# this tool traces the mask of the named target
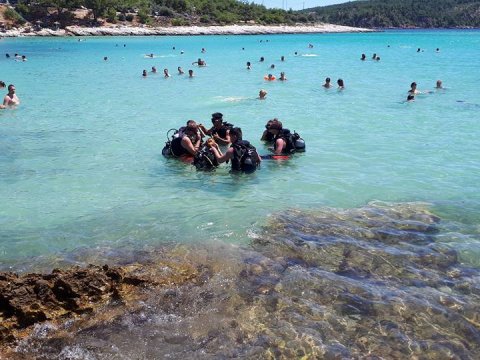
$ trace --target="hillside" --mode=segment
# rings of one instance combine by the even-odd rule
[[[263,6],[244,1],[226,0],[20,0],[13,6],[18,16],[17,24],[24,22],[43,27],[51,27],[56,24],[63,28],[69,25],[75,25],[86,26],[116,24],[130,25],[143,24],[158,26],[220,25],[239,24],[255,24],[262,25],[285,24],[290,25],[313,22],[314,17],[296,12],[277,9],[268,9]],[[79,16],[79,9],[86,10],[86,15]]]
[[[301,12],[314,15],[317,21],[357,27],[374,28],[457,28],[480,27],[480,2],[471,0],[407,0],[403,1],[395,0],[365,0],[324,7],[319,7],[307,9]]]

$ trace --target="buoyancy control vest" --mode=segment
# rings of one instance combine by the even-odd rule
[[[245,140],[240,140],[230,146],[234,149],[232,161],[232,171],[239,171],[247,173],[251,173],[255,171],[259,165],[258,154],[255,147]]]

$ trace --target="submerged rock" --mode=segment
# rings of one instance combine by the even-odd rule
[[[4,320],[17,320],[17,313],[30,333],[21,340],[19,324],[0,329],[4,343],[15,342],[18,346],[7,357],[53,359],[77,358],[216,359],[228,358],[285,359],[301,358],[310,359],[414,359],[478,359],[480,355],[480,270],[459,264],[456,252],[441,243],[449,236],[442,232],[442,221],[421,204],[377,204],[347,210],[325,209],[314,211],[293,210],[273,215],[248,248],[218,243],[176,246],[172,251],[153,249],[150,255],[142,252],[143,265],[125,265],[107,274],[105,268],[93,267],[92,288],[88,280],[88,269],[71,269],[80,282],[72,281],[63,272],[25,277],[23,287],[11,287],[21,276],[10,274],[2,275],[12,297],[1,301]],[[62,321],[44,310],[47,304],[56,311],[67,315],[69,320]],[[38,293],[46,300],[25,304],[16,298],[26,296],[35,299]],[[4,305],[11,303],[19,305],[16,313]]]

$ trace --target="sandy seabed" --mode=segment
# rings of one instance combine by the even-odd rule
[[[284,34],[307,33],[330,33],[353,32],[371,32],[375,30],[363,28],[359,28],[330,24],[317,24],[315,25],[307,25],[285,26],[280,25],[272,26],[248,25],[208,26],[189,26],[167,27],[151,27],[145,26],[139,27],[135,27],[120,25],[97,27],[91,27],[69,26],[64,29],[55,30],[49,29],[44,29],[37,31],[33,31],[27,27],[0,32],[0,36],[7,37],[36,36],[138,36],[161,35],[243,35],[266,34]]]

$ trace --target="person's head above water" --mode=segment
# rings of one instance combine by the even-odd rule
[[[265,99],[266,95],[267,95],[267,91],[263,89],[262,88],[259,92],[259,98],[261,99]]]
[[[219,112],[218,112],[211,114],[211,120],[213,124],[214,124],[219,121],[220,121],[221,124],[223,121],[223,114]]]
[[[437,80],[436,83],[436,88],[439,89],[443,88],[442,86],[442,82],[441,80]]]
[[[237,127],[235,127],[230,130],[230,136],[232,140],[232,143],[243,140],[242,139],[242,132],[241,128]]]

